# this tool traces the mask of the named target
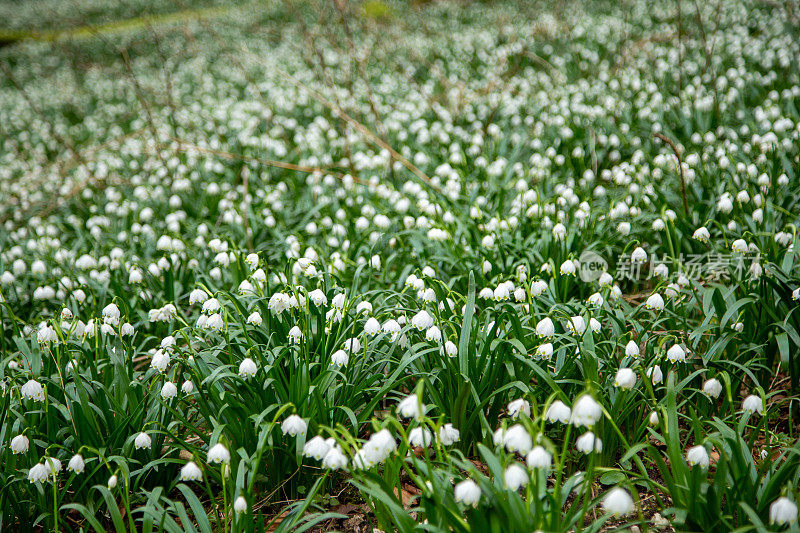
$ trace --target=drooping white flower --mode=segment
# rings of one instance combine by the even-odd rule
[[[454,427],[451,423],[444,424],[439,430],[438,433],[439,440],[443,445],[448,446],[453,444],[459,441],[460,437],[460,431]]]
[[[436,326],[434,325],[426,330],[426,340],[433,342],[439,342],[441,339],[441,330]]]
[[[596,292],[589,296],[587,300],[588,305],[592,307],[599,308],[603,306],[604,300],[602,296],[599,292]]]
[[[655,365],[655,366],[648,368],[646,372],[647,377],[651,379],[654,386],[663,382],[663,373],[659,365]]]
[[[637,376],[633,370],[629,368],[620,368],[617,372],[615,378],[614,386],[624,389],[632,389],[635,385],[637,380]]]
[[[587,455],[593,452],[597,452],[598,453],[602,451],[602,442],[600,438],[596,436],[593,432],[589,431],[576,439],[576,449]]]
[[[217,464],[226,463],[230,462],[230,453],[226,446],[221,443],[217,443],[208,450],[207,457],[207,463]]]
[[[460,502],[468,506],[477,506],[480,500],[482,493],[478,485],[469,478],[458,483],[454,488],[454,498],[456,502]]]
[[[140,432],[136,437],[134,441],[134,445],[135,449],[147,449],[151,448],[152,444],[151,438],[148,434],[144,432]]]
[[[513,418],[517,418],[521,414],[528,416],[530,416],[531,412],[530,402],[522,398],[511,401],[508,405],[507,408],[509,416]]]
[[[315,436],[304,444],[303,449],[303,456],[313,458],[317,460],[322,460],[328,453],[332,447],[326,440],[319,436]]]
[[[536,330],[537,334],[541,337],[550,338],[555,334],[555,329],[554,325],[552,321],[549,317],[546,317],[537,323]]]
[[[574,426],[578,427],[582,426],[591,427],[602,417],[602,407],[588,394],[584,394],[573,405],[570,421]]]
[[[762,400],[760,396],[756,395],[748,395],[744,400],[742,406],[745,411],[750,413],[754,413],[763,414],[764,408]]]
[[[150,366],[155,369],[159,372],[165,372],[170,362],[170,356],[168,352],[159,348],[153,356],[151,362]]]
[[[107,482],[107,489],[112,490],[117,486],[118,482],[118,478],[116,474],[115,474],[111,476],[110,476]]]
[[[301,417],[295,414],[292,414],[283,421],[281,427],[282,433],[285,435],[295,436],[306,433],[307,428],[307,424]]]
[[[262,325],[263,321],[262,317],[258,311],[255,311],[249,315],[247,319],[247,323],[253,325],[258,326]]]
[[[313,302],[316,307],[322,307],[326,305],[328,301],[327,297],[324,292],[320,289],[315,289],[308,294],[308,298]]]
[[[517,463],[513,463],[507,467],[504,473],[504,482],[507,488],[513,491],[515,491],[528,484],[529,478],[528,473],[524,467]]]
[[[540,280],[535,280],[532,284],[530,289],[532,297],[537,297],[541,295],[548,288],[548,284],[543,280],[539,279]]]
[[[243,513],[248,511],[248,505],[246,499],[241,495],[236,498],[234,505],[234,511],[239,514]]]
[[[398,403],[398,406],[397,410],[400,415],[405,418],[417,418],[421,417],[425,410],[425,409],[416,393],[412,393]]]
[[[143,278],[143,274],[141,270],[134,268],[129,273],[128,282],[131,284],[137,284],[142,282]]]
[[[564,261],[561,265],[560,270],[560,275],[575,275],[577,270],[574,262],[568,259]]]
[[[258,254],[254,253],[250,253],[245,257],[245,262],[252,271],[258,268],[259,260]]]
[[[250,358],[245,358],[239,365],[238,373],[241,377],[246,379],[254,376],[257,372],[258,368],[255,362]]]
[[[421,427],[415,427],[408,433],[409,445],[417,447],[425,447],[429,446],[433,439],[433,435],[427,428]]]
[[[222,316],[218,313],[214,313],[210,315],[205,323],[205,328],[215,331],[221,331],[224,326],[224,320]]]
[[[523,455],[527,454],[533,446],[532,438],[525,428],[520,424],[516,424],[506,430],[503,434],[503,444],[510,452],[518,452]]]
[[[615,487],[606,494],[602,501],[603,508],[612,515],[618,517],[630,514],[634,509],[634,503],[629,493],[624,489],[619,487]]]
[[[288,338],[291,343],[295,344],[299,344],[301,340],[302,340],[304,336],[301,330],[298,326],[293,326],[288,333]]]
[[[50,468],[42,463],[38,463],[29,469],[28,478],[30,483],[41,483],[46,482],[50,475]]]
[[[613,277],[607,272],[603,272],[598,279],[598,282],[601,287],[609,287],[612,285],[613,281]]]
[[[754,279],[759,279],[763,272],[763,268],[757,258],[753,262],[748,270],[753,280]]]
[[[566,235],[567,230],[563,224],[559,222],[554,227],[553,225],[552,231],[553,235],[556,240],[563,240]]]
[[[496,301],[507,301],[510,297],[510,292],[505,284],[501,284],[497,286],[492,293],[492,298]]]
[[[658,311],[662,311],[665,305],[662,296],[657,293],[653,293],[646,301],[644,306],[648,309]]]
[[[553,343],[544,343],[538,347],[536,351],[536,355],[544,359],[550,359],[553,353]]]
[[[49,473],[51,476],[60,472],[62,468],[62,464],[60,460],[54,457],[44,457],[43,461],[45,465],[49,470]]]
[[[53,343],[58,341],[58,336],[54,328],[48,324],[44,323],[43,322],[37,333],[37,341],[41,344]]]
[[[346,302],[346,298],[344,293],[338,293],[332,298],[331,302],[331,306],[338,309],[342,309]]]
[[[105,324],[117,325],[119,321],[120,317],[120,311],[118,307],[113,303],[106,305],[102,311],[102,314]]]
[[[586,328],[585,319],[581,316],[577,315],[571,317],[566,323],[566,327],[570,332],[579,336],[585,332]]]
[[[630,340],[627,344],[625,348],[625,355],[631,357],[639,357],[640,353],[639,346],[634,340]]]
[[[731,197],[727,192],[717,201],[717,209],[721,212],[726,214],[731,212],[733,208],[733,203]]]
[[[284,293],[279,292],[272,295],[268,303],[268,308],[275,314],[279,315],[283,312],[290,308],[290,297]]]
[[[177,396],[177,388],[175,384],[169,381],[168,381],[163,384],[161,391],[161,396],[163,400],[168,400]]]
[[[202,481],[202,472],[198,465],[194,461],[189,461],[181,468],[179,478],[182,481]]]
[[[687,463],[691,466],[699,465],[704,468],[708,467],[710,460],[709,455],[705,447],[701,445],[693,446],[687,451],[686,456]]]
[[[41,384],[37,381],[33,379],[29,379],[20,389],[21,394],[24,399],[31,399],[35,401],[44,401],[44,390]]]
[[[455,357],[458,353],[458,348],[456,344],[451,341],[447,341],[444,346],[446,355],[449,357]]]
[[[331,357],[331,360],[334,365],[341,368],[341,367],[346,366],[349,360],[349,356],[346,351],[340,349],[333,353]]]
[[[722,385],[718,379],[714,378],[705,381],[703,385],[703,392],[710,398],[717,399],[720,395],[722,391]]]
[[[793,523],[797,520],[798,514],[798,508],[796,504],[787,497],[780,497],[771,504],[769,513],[770,519],[770,524],[784,525]]]
[[[710,234],[707,228],[703,226],[695,230],[693,234],[693,238],[701,242],[707,242],[710,238]]]
[[[338,470],[346,467],[348,463],[347,457],[336,447],[332,447],[324,457],[322,460],[322,467],[332,470]]]
[[[731,248],[734,253],[744,254],[748,252],[748,245],[744,239],[737,239],[732,242]]]
[[[388,319],[382,326],[382,330],[386,333],[390,335],[393,342],[397,337],[402,329],[400,325],[397,321],[393,319]]]
[[[419,290],[424,286],[424,281],[419,279],[416,275],[412,273],[406,278],[405,282],[405,286],[411,288]]]
[[[543,446],[535,446],[528,454],[526,460],[527,464],[530,468],[549,469],[552,463],[552,456]]]
[[[617,301],[621,298],[622,294],[622,292],[618,284],[614,284],[609,294],[609,299],[612,301]]]
[[[430,328],[434,323],[434,319],[426,310],[422,310],[416,313],[412,319],[412,325],[417,329],[421,331]]]
[[[564,424],[568,423],[571,417],[571,409],[565,404],[559,400],[555,400],[548,408],[545,414],[546,419],[551,422],[560,422]]]
[[[397,449],[397,444],[394,438],[388,429],[383,429],[371,435],[367,442],[363,446],[364,457],[370,464],[378,464],[382,462],[393,452]]]
[[[503,444],[505,434],[506,430],[501,425],[493,434],[493,442],[495,446],[499,446],[499,445]]]
[[[373,317],[370,317],[364,325],[364,333],[371,336],[377,335],[381,330],[381,325],[379,321]]]
[[[351,353],[357,353],[361,351],[361,341],[357,338],[350,338],[344,342],[343,349]]]
[[[80,474],[84,471],[85,467],[85,463],[83,457],[79,454],[74,454],[68,463],[67,470],[74,472],[76,474]]]
[[[668,360],[673,363],[678,362],[685,362],[686,358],[686,353],[683,347],[678,344],[675,344],[669,348],[666,355]]]
[[[215,313],[221,309],[221,305],[217,298],[212,298],[205,300],[202,306],[202,311],[208,314]]]
[[[631,262],[634,264],[641,264],[647,261],[647,254],[645,250],[641,247],[637,247],[631,254]]]
[[[29,448],[29,440],[27,436],[22,434],[16,436],[11,440],[10,447],[13,454],[19,454],[26,453]]]

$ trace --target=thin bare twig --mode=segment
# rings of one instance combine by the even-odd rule
[[[289,74],[281,69],[273,67],[275,71],[292,83],[295,86],[308,92],[319,102],[330,109],[335,114],[346,121],[369,140],[383,149],[387,150],[393,158],[398,161],[422,181],[436,190],[439,191],[428,176],[378,136],[361,123],[354,119],[337,106],[328,100],[317,91],[305,85]],[[243,52],[258,59],[251,53],[247,49],[243,49]]]
[[[297,165],[280,161],[239,154],[203,147],[189,142],[184,139],[176,138],[171,138],[171,140],[179,144],[178,150],[183,151],[187,151],[196,150],[200,152],[219,156],[227,159],[257,162],[269,166],[275,167],[307,173],[313,173],[317,172],[331,174],[342,178],[344,174],[326,167],[318,167]]]
[[[681,159],[678,148],[674,142],[662,134],[660,133],[653,133],[654,137],[668,144],[672,149],[677,158],[681,183],[681,189],[684,206],[685,215],[689,216],[689,210],[686,192],[684,173]]]

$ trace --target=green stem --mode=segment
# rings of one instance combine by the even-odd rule
[[[228,521],[228,514],[227,493],[225,469],[226,465],[223,461],[221,468],[222,487],[223,497],[223,517],[227,527]],[[231,524],[232,529],[234,524]]]
[[[53,504],[54,520],[54,533],[59,533],[59,528],[58,497],[58,489],[56,473],[54,470],[52,474],[53,482],[53,496],[54,500]]]
[[[564,442],[563,444],[561,453],[558,458],[558,466],[554,483],[554,490],[555,508],[560,511],[553,513],[553,530],[558,529],[558,521],[561,516],[561,503],[560,499],[562,474],[564,470],[564,464],[566,460],[566,455],[570,437],[571,429],[571,424],[568,424],[566,429]]]
[[[131,531],[135,531],[136,527],[130,505],[130,482],[129,477],[126,470],[124,478],[125,488],[125,494],[123,495],[123,499],[125,503],[125,507],[128,519],[129,525]]]
[[[582,508],[579,520],[578,521],[578,527],[582,528],[585,518],[585,516],[588,511],[588,507],[591,496],[591,489],[592,483],[591,481],[593,473],[595,456],[596,452],[593,450],[589,455],[587,470],[583,482],[584,496]],[[595,440],[597,437],[595,434]]]

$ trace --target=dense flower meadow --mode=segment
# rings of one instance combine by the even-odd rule
[[[795,248],[800,223],[800,25],[790,3],[729,0],[705,2],[432,3],[248,3],[166,26],[145,23],[114,34],[97,31],[50,42],[20,41],[0,49],[0,529],[71,531],[447,531],[494,532],[642,530],[673,531],[798,531],[800,455],[800,258]],[[9,16],[14,30],[39,16],[34,2]],[[87,27],[103,2],[87,1]],[[147,10],[148,1],[136,0],[122,14]]]

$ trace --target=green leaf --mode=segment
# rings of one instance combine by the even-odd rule
[[[468,285],[468,292],[465,310],[461,328],[458,351],[459,363],[459,370],[464,377],[468,374],[468,364],[470,339],[474,309],[476,286],[474,273],[470,270]]]

